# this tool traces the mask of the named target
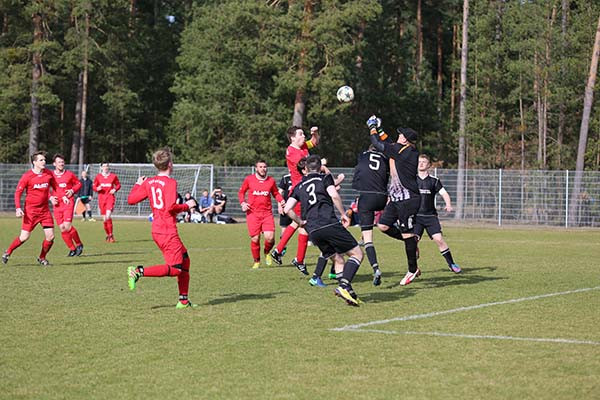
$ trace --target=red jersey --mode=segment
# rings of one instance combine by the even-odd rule
[[[99,197],[106,196],[110,195],[110,190],[114,188],[117,192],[121,187],[118,177],[114,174],[110,173],[106,176],[101,173],[95,176],[93,184],[93,190],[99,193]]]
[[[130,205],[137,204],[148,197],[153,214],[152,229],[152,233],[167,234],[177,233],[176,220],[176,215],[181,212],[188,211],[190,207],[186,204],[176,204],[177,198],[177,181],[166,175],[159,175],[146,179],[141,185],[135,184],[130,192],[127,200]]]
[[[81,183],[74,173],[68,170],[64,170],[60,174],[57,170],[52,171],[57,184],[57,189],[53,194],[58,197],[59,203],[64,195],[66,197],[66,190],[73,190],[74,194],[81,188]]]
[[[301,182],[303,176],[297,169],[297,165],[300,160],[305,157],[309,156],[309,147],[308,143],[311,143],[312,148],[312,142],[305,142],[299,150],[291,145],[289,145],[286,151],[286,163],[291,176],[291,180],[292,186],[290,192],[297,184]]]
[[[25,211],[30,210],[49,211],[49,206],[48,204],[50,187],[57,191],[57,184],[52,172],[44,168],[39,174],[31,170],[23,174],[17,185],[14,197],[15,207],[16,209],[21,208],[20,199],[24,190],[26,192],[25,205]]]
[[[250,205],[250,211],[256,213],[272,213],[271,195],[279,202],[284,200],[278,191],[275,180],[269,176],[264,179],[260,179],[254,174],[252,175],[248,175],[244,180],[238,192],[238,198],[240,203],[244,202],[246,192],[249,191],[247,203]]]

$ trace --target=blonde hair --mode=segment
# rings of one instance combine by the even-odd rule
[[[160,171],[164,171],[168,170],[169,166],[172,162],[172,155],[169,148],[164,148],[154,152],[152,158],[153,163],[156,168]]]

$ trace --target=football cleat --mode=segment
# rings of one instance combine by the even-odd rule
[[[5,251],[2,255],[2,262],[3,264],[7,264],[8,260],[10,255],[6,252]]]
[[[132,291],[136,289],[136,284],[139,279],[141,275],[140,273],[136,271],[136,267],[130,265],[127,269],[128,281],[128,285],[130,290],[132,290]]]
[[[260,262],[258,261],[256,262],[254,262],[251,268],[254,269],[258,269],[260,266]]]
[[[282,263],[282,255],[276,250],[278,249],[273,249],[270,254],[272,258],[272,259],[276,264],[281,265]]]
[[[421,275],[421,272],[419,268],[417,268],[417,271],[413,273],[409,271],[410,272],[407,272],[403,279],[400,281],[400,285],[403,286],[407,285],[414,281],[414,279],[415,279]]]
[[[190,302],[192,301],[188,301],[184,303],[180,301],[179,300],[175,308],[178,309],[195,308],[199,306]]]
[[[358,300],[354,298],[347,289],[341,286],[339,286],[334,290],[335,295],[345,300],[348,305],[357,306],[359,306]]]
[[[327,287],[327,284],[324,283],[320,277],[316,277],[315,279],[314,277],[309,280],[309,283],[311,286],[322,287],[320,288]]]
[[[67,253],[67,257],[72,257],[76,255],[76,250],[70,250],[68,254]]]
[[[50,266],[50,264],[48,260],[44,258],[37,258],[37,262],[42,266]]]
[[[309,273],[304,263],[299,263],[295,257],[292,261],[292,263],[299,271],[305,275],[309,275]]]
[[[287,250],[287,246],[285,247],[284,248],[281,253],[281,256],[284,256],[286,254]]]
[[[458,264],[454,263],[450,265],[449,268],[452,272],[457,273],[457,274],[462,272],[462,270]]]
[[[77,246],[75,250],[75,256],[80,256],[82,254],[83,250],[83,244],[81,244]]]
[[[266,254],[265,257],[265,264],[268,266],[272,266],[273,262],[273,259],[271,255],[270,254]]]
[[[92,222],[96,222],[97,221],[93,218],[89,218],[88,221]]]
[[[113,235],[109,235],[108,237],[107,235],[106,241],[109,243],[114,243],[117,241],[115,240]]]
[[[373,281],[373,285],[376,286],[377,286],[381,285],[381,272],[379,268],[375,268],[373,276],[374,276]]]

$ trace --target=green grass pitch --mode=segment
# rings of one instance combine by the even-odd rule
[[[36,264],[42,236],[39,226],[30,240],[15,252],[7,265],[0,265],[0,399],[482,399],[598,399],[600,386],[600,232],[588,230],[486,228],[447,226],[444,234],[464,274],[451,274],[433,242],[427,239],[420,244],[422,276],[406,288],[397,284],[407,269],[403,245],[376,232],[375,243],[383,273],[383,286],[372,287],[370,267],[365,258],[353,285],[366,304],[358,308],[348,306],[333,295],[333,282],[325,289],[314,288],[290,263],[296,247],[294,238],[282,266],[253,270],[245,224],[229,225],[178,225],[191,257],[190,299],[199,305],[198,309],[175,310],[177,287],[175,278],[142,278],[135,293],[127,289],[126,266],[160,264],[163,258],[151,239],[148,221],[115,220],[116,244],[105,244],[101,222],[75,222],[86,248],[80,258],[69,258],[59,232],[48,258],[53,266],[44,268]],[[0,219],[0,248],[5,249],[20,230],[20,221],[12,217]],[[309,246],[307,262],[312,273],[318,250]],[[350,229],[358,237],[358,228]]]

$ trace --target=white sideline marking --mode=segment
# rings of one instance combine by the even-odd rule
[[[574,290],[559,292],[507,300],[503,301],[487,303],[447,310],[428,313],[368,322],[359,324],[347,325],[343,327],[329,329],[332,331],[351,331],[368,332],[390,334],[414,334],[471,338],[503,339],[508,340],[536,341],[566,343],[589,344],[600,345],[599,342],[563,339],[525,338],[521,338],[506,336],[480,335],[454,334],[448,334],[437,332],[406,332],[390,331],[371,329],[361,329],[364,327],[386,324],[392,322],[413,320],[427,318],[459,312],[506,304],[510,304],[570,294],[579,293],[600,289],[600,285],[595,287],[578,289]]]
[[[557,338],[530,338],[495,335],[484,335],[462,334],[435,332],[398,331],[367,329],[347,329],[348,332],[364,332],[388,334],[422,335],[432,336],[451,337],[478,339],[487,339],[508,340],[523,341],[546,342],[558,343],[577,344],[600,345],[600,342],[589,341],[585,340],[580,340]]]

